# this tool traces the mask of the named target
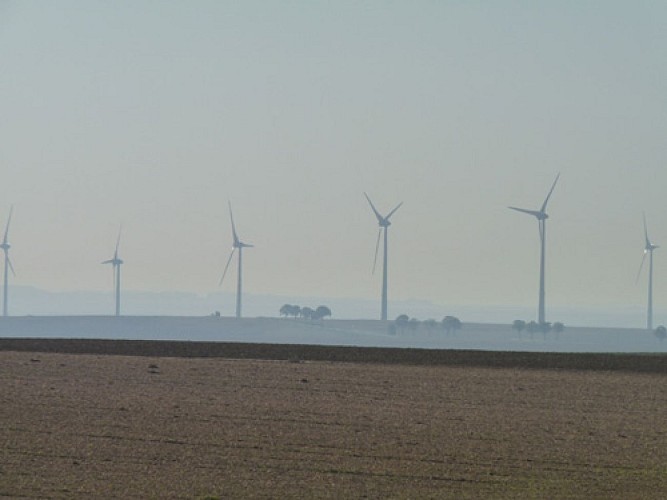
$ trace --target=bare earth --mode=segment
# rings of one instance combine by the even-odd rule
[[[664,498],[667,494],[667,375],[616,370],[547,370],[504,367],[399,364],[209,358],[190,358],[0,351],[0,498],[399,498],[562,497]]]

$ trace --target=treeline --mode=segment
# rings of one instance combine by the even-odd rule
[[[329,307],[322,305],[314,309],[308,306],[302,307],[298,305],[284,304],[280,309],[280,316],[299,318],[310,320],[320,320],[327,317],[331,317],[332,313]]]
[[[422,321],[416,318],[411,318],[405,314],[401,314],[392,322],[388,325],[388,333],[394,335],[398,333],[404,333],[407,331],[415,331],[420,328],[430,331],[434,331],[438,329],[444,330],[445,334],[455,333],[462,328],[463,324],[456,316],[446,316],[439,322],[434,319],[429,319]]]
[[[533,320],[528,322],[516,319],[512,324],[512,328],[520,335],[525,329],[532,337],[534,333],[540,332],[545,335],[552,331],[559,335],[566,328],[562,322],[556,322],[552,323],[548,322],[539,323]]]

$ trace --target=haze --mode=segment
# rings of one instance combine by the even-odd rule
[[[244,254],[244,289],[251,294],[379,299],[381,274],[371,275],[378,224],[363,195],[365,190],[383,213],[404,202],[391,221],[389,290],[390,300],[428,300],[437,304],[514,305],[536,307],[540,242],[534,219],[509,211],[507,205],[538,209],[557,172],[562,176],[551,200],[547,257],[547,307],[645,305],[645,278],[634,284],[644,245],[642,211],[646,212],[652,242],[667,246],[667,222],[664,217],[666,170],[667,3],[661,2],[212,2],[17,2],[0,0],[0,219],[3,223],[13,203],[12,258],[17,274],[12,283],[56,291],[112,291],[111,271],[99,263],[112,257],[118,229],[122,223],[123,287],[135,291],[215,292],[232,243],[227,202],[232,201],[239,237],[256,245]],[[667,296],[667,254],[655,253],[656,325]],[[233,292],[234,278],[227,280],[222,291]]]

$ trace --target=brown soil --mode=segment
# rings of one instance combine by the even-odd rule
[[[0,340],[0,496],[68,498],[343,498],[582,497],[659,498],[667,495],[667,387],[663,369],[641,374],[642,359],[656,367],[665,365],[665,356],[562,358],[539,358],[553,369],[531,369],[540,355],[486,354],[490,366],[483,366],[484,353],[456,353],[404,350],[380,350],[375,354],[364,353],[374,363],[363,363],[360,350],[274,346],[256,346],[237,344],[217,347],[219,357],[196,355],[202,344],[93,342],[73,341],[25,341]],[[578,359],[575,365],[596,370],[564,369],[568,359]],[[603,369],[616,361],[619,370]],[[357,363],[339,361],[351,355]],[[381,362],[382,353],[395,364]]]

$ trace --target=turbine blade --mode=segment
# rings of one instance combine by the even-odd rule
[[[645,236],[645,249],[650,249],[651,245],[648,235],[646,217],[644,212],[643,215],[643,220]]]
[[[114,260],[113,259],[109,259],[111,260],[107,260],[100,263],[102,264],[113,264]]]
[[[381,226],[378,232],[378,236],[376,242],[375,254],[374,258],[372,274],[375,272],[377,259],[379,248],[380,239],[382,231],[382,230]]]
[[[364,192],[364,194],[370,205],[373,211],[377,218],[379,223],[382,223],[384,219],[383,218],[382,216],[375,207],[367,194],[367,193]]]
[[[223,282],[231,262],[233,256],[236,250],[236,247],[234,247],[231,252],[228,259],[221,278],[219,282],[219,286],[221,286]]]
[[[233,238],[234,242],[234,246],[237,247],[240,243],[240,241],[237,235],[234,222],[232,208],[231,203],[232,202],[228,201],[230,216],[231,221]]]
[[[539,211],[525,209],[511,206],[507,208],[517,211],[528,214],[537,217],[541,216],[541,212],[537,212]]]
[[[640,275],[643,268],[644,263],[648,252],[645,250],[643,255],[641,263],[636,277],[636,284],[638,283]]]
[[[385,218],[385,220],[389,220],[390,217],[402,206],[403,202],[401,202],[390,212],[389,213]]]
[[[547,204],[558,181],[560,176],[559,172],[555,180],[552,185],[550,190],[542,206],[540,211],[543,213],[545,212]]]
[[[7,259],[8,265],[13,275],[16,276],[16,274],[13,266],[11,261],[7,255]]]
[[[117,259],[119,246],[121,236],[122,226],[119,229],[119,231],[115,248],[114,257],[114,259]]]
[[[10,212],[8,218],[4,235],[3,243],[6,244],[8,239],[8,233],[12,216],[13,212],[13,204],[10,208]]]

